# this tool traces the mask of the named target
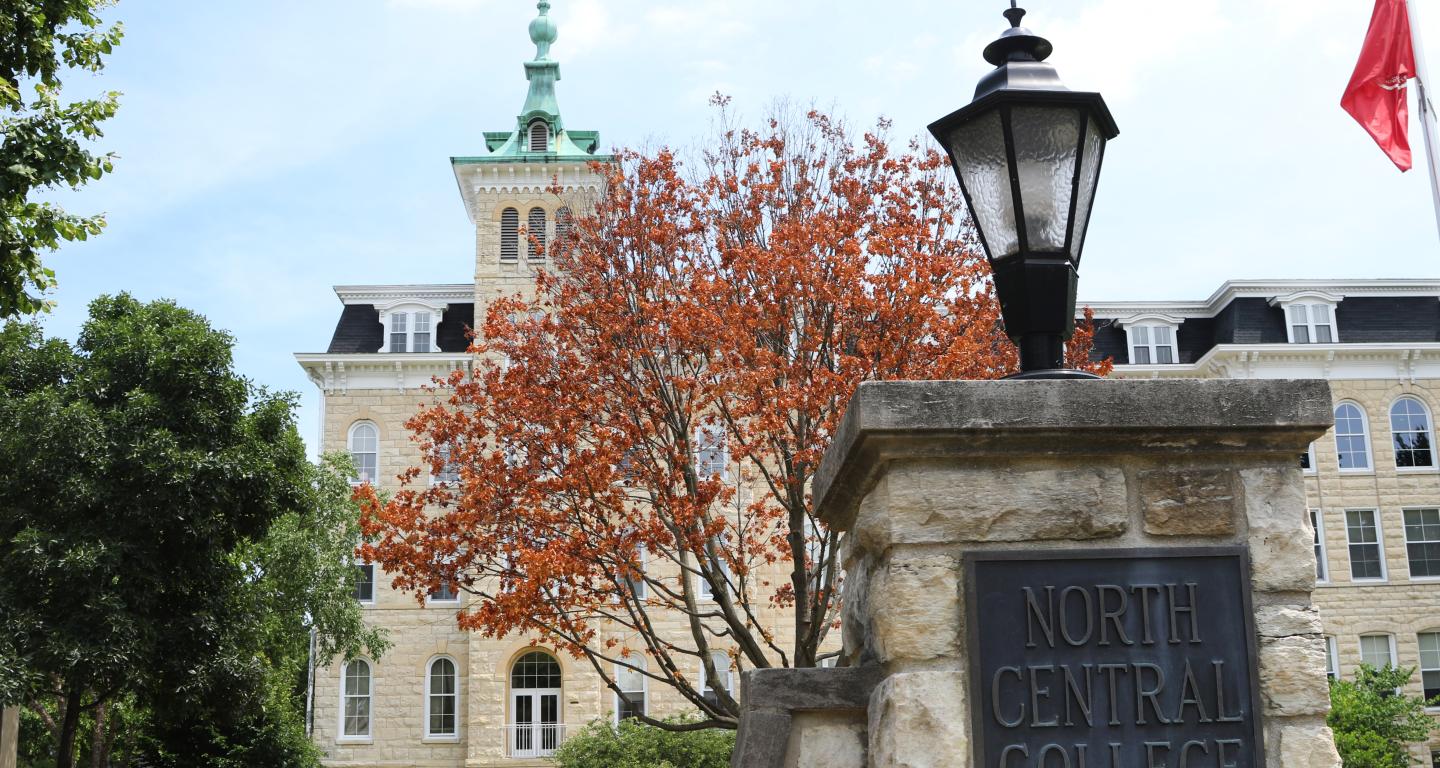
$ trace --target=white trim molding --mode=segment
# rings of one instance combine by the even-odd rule
[[[293,356],[313,383],[327,395],[348,394],[349,390],[389,390],[406,391],[433,385],[437,378],[445,378],[453,371],[460,370],[469,375],[473,370],[475,357],[467,353],[396,353],[381,355],[374,353],[298,353]]]
[[[442,307],[455,303],[470,303],[475,301],[475,285],[467,284],[368,285],[333,285],[333,289],[343,305],[373,305],[381,311],[398,303],[408,302]]]
[[[1372,379],[1399,379],[1413,382],[1418,379],[1440,378],[1440,342],[1399,342],[1401,343],[1331,344],[1222,344],[1214,346],[1193,363],[1169,365],[1141,365],[1117,364],[1112,375],[1118,378],[1224,378],[1247,379],[1320,378],[1343,380]]]
[[[1428,296],[1440,299],[1440,280],[1428,279],[1356,280],[1238,280],[1224,282],[1208,299],[1197,301],[1077,301],[1077,318],[1082,316],[1081,309],[1088,307],[1099,320],[1145,313],[1157,313],[1187,318],[1211,318],[1236,298],[1262,298],[1268,300],[1303,292],[1316,293],[1342,298],[1360,296]]]

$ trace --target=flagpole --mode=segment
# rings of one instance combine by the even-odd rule
[[[1428,75],[1420,33],[1420,26],[1416,8],[1418,0],[1404,0],[1407,10],[1417,71],[1416,80],[1419,86],[1417,97],[1419,104],[1432,199],[1436,217],[1437,233],[1440,233],[1440,161],[1436,155],[1436,117],[1428,92]]]

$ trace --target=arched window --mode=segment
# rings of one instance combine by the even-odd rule
[[[529,146],[529,151],[534,152],[544,152],[549,150],[549,134],[548,125],[542,120],[536,120],[531,123],[528,130]]]
[[[1368,434],[1365,414],[1356,404],[1345,402],[1335,408],[1335,435],[1338,463],[1340,470],[1366,470],[1370,469]]]
[[[562,207],[557,210],[555,220],[555,239],[557,243],[563,244],[567,239],[571,231],[573,223],[573,212],[571,208],[567,207]]]
[[[712,664],[721,685],[727,693],[733,697],[734,693],[733,681],[734,675],[730,657],[727,653],[720,651],[714,651],[710,654]],[[702,689],[701,687],[702,696],[705,700],[715,706],[719,707],[719,698],[710,678],[705,673],[703,662],[701,666]]]
[[[1422,403],[1412,397],[1402,397],[1393,403],[1390,410],[1390,419],[1396,468],[1434,467],[1433,436],[1431,421],[1427,410]]]
[[[370,665],[366,661],[357,659],[349,662],[344,666],[342,692],[342,725],[341,736],[347,738],[368,738],[371,734],[371,709],[372,697]]]
[[[563,727],[560,720],[561,667],[554,657],[540,651],[531,651],[519,658],[512,667],[510,678],[511,686],[511,716],[510,735],[507,741],[509,757],[541,757],[553,754],[562,739]]]
[[[527,255],[527,260],[539,260],[543,258],[546,241],[547,216],[545,210],[539,207],[534,207],[529,210],[527,221],[528,246]]]
[[[351,482],[355,484],[376,482],[378,474],[378,430],[375,425],[369,422],[358,422],[351,427],[349,435],[349,447],[356,474]]]
[[[452,737],[457,735],[457,723],[458,701],[456,668],[453,661],[443,656],[432,661],[427,669],[426,726],[426,737]]]
[[[501,250],[500,257],[501,261],[513,262],[517,260],[519,251],[518,244],[519,215],[517,209],[508,206],[501,213]]]

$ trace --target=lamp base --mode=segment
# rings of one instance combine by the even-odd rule
[[[1083,371],[1071,369],[1043,369],[1039,370],[1024,371],[1004,377],[1004,380],[1098,380],[1103,377]]]

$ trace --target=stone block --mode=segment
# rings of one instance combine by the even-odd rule
[[[1280,638],[1300,635],[1319,636],[1322,630],[1319,612],[1314,606],[1272,605],[1255,608],[1256,631],[1261,637],[1272,638]]]
[[[870,603],[870,642],[881,663],[958,657],[961,644],[962,613],[959,564],[955,558],[943,555],[894,557],[876,571],[872,587],[874,595],[885,596]]]
[[[1269,764],[1281,768],[1341,768],[1342,763],[1335,746],[1331,729],[1322,722],[1308,722],[1300,724],[1281,724],[1265,729]]]
[[[792,720],[789,744],[784,764],[784,768],[866,768],[866,725],[861,715],[849,717],[817,713],[797,713]]]
[[[1261,592],[1309,592],[1314,586],[1316,575],[1315,557],[1311,538],[1296,533],[1308,525],[1302,477],[1298,469],[1283,468],[1254,468],[1240,470],[1248,526],[1253,588]]]
[[[1236,482],[1233,471],[1225,469],[1163,469],[1139,472],[1137,480],[1145,530],[1148,534],[1164,536],[1223,536],[1235,533]]]
[[[789,742],[792,718],[788,712],[761,711],[746,711],[740,721],[736,745],[731,762],[732,768],[779,768],[783,765]]]
[[[1319,637],[1293,636],[1262,640],[1259,651],[1260,691],[1268,714],[1288,716],[1311,715],[1324,715],[1329,709],[1329,696],[1325,670],[1325,652],[1323,642]]]
[[[969,765],[970,746],[968,729],[969,717],[963,673],[954,671],[895,673],[879,685],[872,696],[869,709],[868,740],[870,751],[870,768],[953,768],[957,765]]]
[[[860,546],[879,553],[895,544],[1093,540],[1123,535],[1129,520],[1124,473],[1119,468],[1086,466],[1018,468],[961,466],[951,462],[917,460],[895,463],[861,504],[854,531]]]

